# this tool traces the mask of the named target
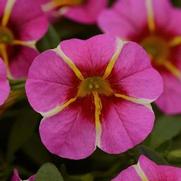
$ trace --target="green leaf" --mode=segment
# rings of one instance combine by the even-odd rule
[[[138,146],[139,152],[144,155],[151,159],[152,160],[160,164],[167,164],[167,161],[157,152],[151,148],[144,145],[140,145],[142,146]]]
[[[57,46],[60,42],[60,38],[55,29],[52,25],[48,27],[50,28],[49,29],[46,35],[39,41],[37,45],[39,50],[42,51],[49,49],[51,49],[57,47]]]
[[[8,161],[11,161],[13,158],[14,153],[26,143],[28,139],[32,136],[34,131],[36,127],[38,122],[35,120],[38,120],[39,115],[30,110],[27,110],[24,109],[20,110],[16,119],[13,126],[9,137],[8,146],[7,157]]]
[[[158,119],[154,129],[152,133],[151,134],[150,141],[149,145],[154,148],[156,148],[158,147],[165,142],[173,138],[178,135],[181,131],[181,117],[179,116],[163,116]]]
[[[50,163],[47,163],[43,165],[38,171],[35,177],[35,181],[63,181],[63,178],[59,171],[54,165]]]

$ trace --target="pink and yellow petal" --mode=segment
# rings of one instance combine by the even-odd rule
[[[106,6],[107,6],[108,2],[107,0],[98,0],[100,1],[94,0],[86,0],[86,2],[81,5],[71,7],[67,8],[67,10],[64,15],[66,17],[73,20],[81,23],[90,24],[96,23],[98,17],[101,12],[102,11],[103,11]]]
[[[50,50],[48,50],[36,57],[31,67],[30,67],[28,79],[26,83],[26,90],[29,101],[32,106],[36,111],[41,112],[46,112],[62,104],[68,100],[76,95],[77,86],[76,88],[76,86],[78,82],[74,74],[68,66],[64,62],[54,51]]]
[[[172,181],[181,181],[181,169],[179,168],[174,167],[170,166],[157,165],[157,164],[150,160],[146,157],[145,156],[141,156],[139,159],[139,162],[140,166],[147,177],[150,181],[160,180],[161,181],[167,180]]]
[[[17,0],[12,10],[11,19],[10,21],[13,25],[14,30],[15,28],[19,39],[24,40],[37,40],[41,38],[46,32],[48,29],[48,22],[46,17],[45,16],[45,15],[41,9],[40,5],[38,4],[36,0],[27,1],[25,0]]]
[[[69,106],[63,110],[63,111],[52,117],[44,118],[41,123],[39,128],[40,132],[41,139],[43,143],[50,152],[64,158],[74,159],[76,160],[85,158],[92,154],[96,148],[96,144],[95,142],[96,138],[96,134],[94,120],[94,107],[91,107],[90,102],[92,100],[87,100],[85,99],[78,103]]]
[[[4,103],[8,96],[10,92],[10,86],[8,81],[7,78],[6,68],[1,58],[0,60],[0,105],[2,105]]]
[[[122,90],[127,95],[132,97],[139,98],[147,99],[151,102],[157,98],[159,97],[163,90],[162,81],[161,77],[156,70],[153,69],[150,63],[150,60],[144,49],[137,44],[132,42],[129,42],[124,46],[118,59],[108,80],[112,83],[111,84],[116,91],[117,93],[121,93]]]
[[[181,181],[181,169],[176,167],[163,165],[158,165],[146,157],[142,155],[143,156],[140,156],[138,163],[135,165],[133,165],[124,170],[115,178],[111,181],[128,181],[126,180],[135,181]],[[132,178],[129,177],[132,176]]]
[[[106,67],[116,50],[117,45],[116,42],[116,38],[106,35],[100,35],[93,37],[85,41],[76,39],[67,40],[62,42],[59,47],[60,48],[61,48],[65,55],[67,55],[75,64],[80,70],[85,77],[99,75],[99,76],[103,75],[104,71]]]
[[[137,104],[126,101],[120,98],[119,101],[117,98],[115,101],[109,100],[110,101],[104,100],[103,104],[102,119],[101,125],[102,123],[102,130],[100,146],[101,149],[108,153],[115,154],[121,153],[126,151],[131,148],[140,143],[148,136],[151,131],[153,127],[154,121],[154,114],[152,110],[142,105]]]
[[[12,181],[22,181],[22,180],[19,175],[19,173],[17,169],[14,169],[13,174],[11,180]],[[32,176],[28,178],[27,181],[35,181],[35,176]]]
[[[120,174],[110,181],[142,181],[136,172],[134,168],[134,167],[131,166],[121,172]]]
[[[158,28],[164,28],[164,31],[171,33],[175,35],[180,35],[181,33],[181,14],[181,10],[174,7],[171,3],[171,1],[167,0],[160,1],[156,0],[152,0],[152,1],[153,8],[154,20]],[[180,27],[179,25],[180,22]]]

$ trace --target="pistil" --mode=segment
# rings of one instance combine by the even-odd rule
[[[78,97],[85,97],[85,96],[90,94],[94,92],[98,92],[96,93],[101,94],[108,96],[110,96],[113,92],[110,85],[108,81],[103,79],[104,78],[96,76],[94,77],[89,77],[82,81],[79,87],[78,92]]]

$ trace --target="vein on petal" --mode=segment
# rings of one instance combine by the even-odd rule
[[[146,0],[146,2],[144,3],[146,3],[147,17],[148,27],[151,32],[153,32],[155,29],[155,24],[154,15],[153,4],[152,0]]]
[[[27,41],[17,40],[13,40],[13,45],[19,45],[31,48],[36,49],[35,45],[36,43],[36,41]]]
[[[111,73],[117,60],[118,60],[118,58],[122,50],[125,43],[125,41],[120,40],[122,39],[117,39],[116,44],[116,48],[115,52],[112,57],[107,66],[105,72],[103,76],[103,79],[106,79]]]
[[[169,42],[169,46],[174,47],[180,45],[181,45],[181,36],[177,36],[175,37]]]
[[[130,102],[138,104],[143,105],[148,108],[152,111],[152,107],[151,107],[150,103],[154,101],[154,100],[140,98],[136,98],[121,94],[117,93],[115,93],[114,96],[120,98],[121,98]]]
[[[2,26],[6,26],[8,22],[11,15],[12,10],[16,1],[17,0],[7,0],[4,12],[2,19]]]
[[[140,177],[141,181],[149,181],[148,177],[146,175],[142,169],[139,162],[135,165],[133,165],[133,167],[138,175]]]
[[[44,118],[49,117],[51,117],[62,111],[71,104],[77,100],[77,97],[73,97],[75,98],[72,98],[60,105],[59,105],[52,109],[47,112],[40,112],[40,113]]]
[[[101,122],[100,118],[101,114],[102,106],[101,100],[97,92],[93,92],[94,101],[95,107],[95,119],[96,135],[96,145],[100,147],[101,134],[102,130],[101,129]]]
[[[78,68],[73,62],[67,55],[66,56],[59,45],[57,48],[53,49],[53,52],[54,50],[64,62],[68,65],[70,69],[74,72],[78,79],[83,80],[84,80],[84,78],[81,72]]]
[[[169,72],[177,78],[181,80],[181,71],[174,65],[169,61],[165,61],[163,65]]]

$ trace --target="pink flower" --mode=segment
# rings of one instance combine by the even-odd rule
[[[4,64],[1,58],[0,59],[0,105],[2,105],[4,103],[8,96],[10,91],[10,88],[9,83],[7,79],[6,69]]]
[[[135,165],[133,165],[124,170],[115,178],[111,181],[181,181],[181,168],[177,168],[172,166],[168,166],[158,165],[144,156],[140,156],[138,163]]]
[[[106,35],[99,35],[86,40],[73,39],[64,41],[55,49],[46,51],[37,57],[30,68],[28,79],[26,83],[26,90],[29,101],[32,107],[43,116],[39,129],[42,142],[47,148],[51,152],[62,157],[73,159],[81,159],[91,155],[97,146],[107,153],[117,154],[128,150],[144,140],[147,135],[151,132],[154,120],[154,114],[149,104],[159,97],[162,91],[162,81],[160,75],[152,67],[149,59],[145,51],[135,43],[131,42],[125,42]]]
[[[106,7],[107,3],[107,0],[98,0],[100,1],[94,0],[39,0],[39,2],[44,6],[42,6],[45,12],[47,12],[48,16],[52,19],[52,17],[59,17],[63,15],[64,16],[72,20],[79,22],[79,23],[92,24],[96,23],[97,19],[97,18],[102,10]]]
[[[11,181],[22,181],[22,179],[20,177],[17,169],[14,169],[12,179],[11,177]],[[34,176],[32,176],[30,177],[25,181],[35,181],[35,177]]]
[[[40,39],[44,35],[48,28],[48,24],[43,12],[41,10],[40,6],[37,6],[36,0],[26,1],[28,0],[1,0],[0,7],[0,17],[1,21],[0,28],[0,56],[3,60],[6,65],[9,78],[26,78],[29,67],[33,59],[38,55],[38,51],[36,50],[35,45],[36,41]]]
[[[181,107],[180,103],[181,97],[181,10],[175,8],[171,5],[171,1],[167,0],[141,0],[137,1],[133,0],[119,0],[111,9],[103,11],[99,19],[99,24],[103,31],[107,32],[127,40],[135,41],[139,43],[146,49],[152,60],[153,66],[159,71],[162,76],[164,83],[164,92],[156,102],[156,103],[160,108],[163,111],[168,114],[172,114],[181,113]]]

